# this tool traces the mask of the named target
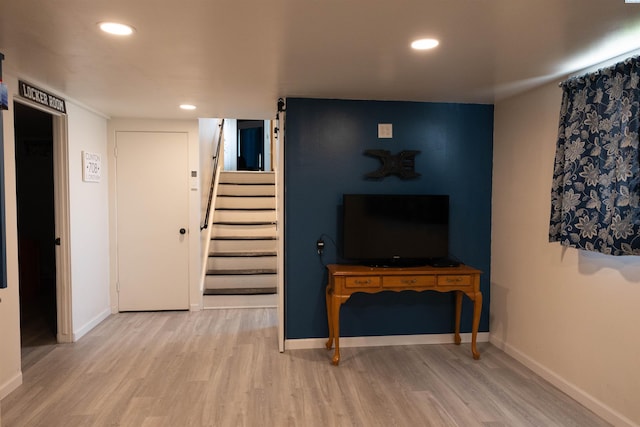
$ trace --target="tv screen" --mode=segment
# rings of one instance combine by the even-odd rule
[[[435,260],[448,258],[449,197],[445,195],[388,195],[366,194],[344,194],[343,199],[343,257],[350,261],[374,265],[413,265],[428,264]]]

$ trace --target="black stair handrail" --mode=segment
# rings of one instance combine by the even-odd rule
[[[219,134],[217,146],[215,153],[213,157],[213,164],[211,181],[208,198],[207,206],[205,214],[204,223],[200,228],[201,231],[207,229],[209,224],[209,217],[211,213],[212,201],[214,191],[215,187],[215,181],[218,164],[219,159],[221,150],[221,144],[224,127],[224,118],[219,125]]]

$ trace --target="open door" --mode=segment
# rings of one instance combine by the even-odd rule
[[[68,163],[66,129],[66,116],[52,113],[28,102],[15,100],[13,105],[14,113],[16,178],[21,326],[23,346],[36,346],[53,342],[73,342],[71,315],[70,268],[68,213]]]
[[[265,121],[259,120],[237,120],[237,170],[250,171],[265,171],[264,160],[265,155],[264,150],[264,129]]]
[[[18,240],[21,333],[23,352],[27,349],[56,342],[57,325],[55,230],[53,148],[53,115],[14,101],[15,154]]]

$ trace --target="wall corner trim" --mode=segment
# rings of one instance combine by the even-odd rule
[[[94,328],[100,323],[111,315],[111,307],[104,310],[80,328],[73,333],[73,342],[77,341],[89,332]]]
[[[21,385],[23,381],[22,378],[22,372],[18,371],[15,375],[3,384],[0,385],[0,400],[4,399],[7,396]]]

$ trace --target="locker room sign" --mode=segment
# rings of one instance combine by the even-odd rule
[[[51,109],[61,113],[66,114],[66,107],[65,100],[37,87],[23,81],[19,79],[19,95],[24,98],[32,101]]]

